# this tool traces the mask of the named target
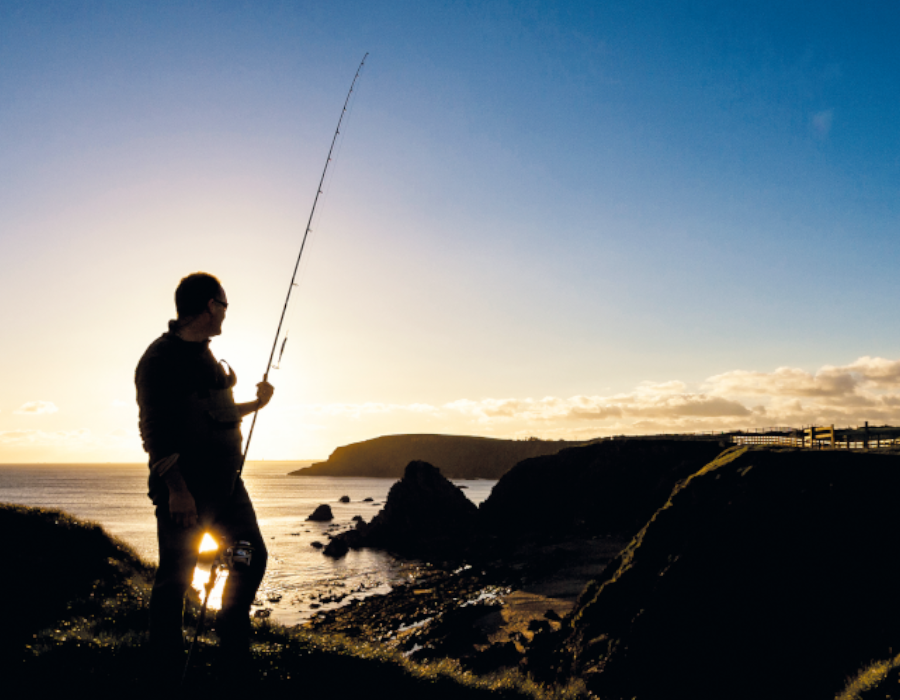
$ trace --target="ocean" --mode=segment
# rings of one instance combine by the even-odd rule
[[[249,462],[244,471],[244,480],[252,498],[269,553],[269,565],[254,610],[268,610],[272,620],[285,625],[301,624],[317,613],[369,595],[382,594],[414,575],[421,563],[402,560],[376,550],[351,551],[345,558],[333,560],[311,545],[315,540],[327,545],[327,533],[350,528],[357,514],[369,522],[383,504],[394,479],[342,477],[289,477],[288,472],[310,465],[312,461],[282,462]],[[100,523],[107,532],[123,540],[148,562],[157,562],[154,508],[147,496],[147,466],[143,464],[82,464],[78,465],[0,465],[0,502],[60,509],[76,517]],[[487,498],[496,480],[461,480],[453,482],[464,488],[465,495],[477,505]],[[307,522],[305,518],[320,504],[330,504],[335,517],[332,523]],[[215,591],[210,603],[213,608],[219,603]],[[341,496],[349,496],[349,503],[339,503]]]

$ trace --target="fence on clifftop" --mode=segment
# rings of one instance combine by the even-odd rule
[[[754,431],[753,433],[734,433],[730,435],[732,443],[740,445],[776,445],[822,449],[875,449],[900,445],[900,429],[892,426],[870,427],[867,421],[863,427],[840,429],[835,429],[835,425],[825,426],[811,426],[800,429]]]
[[[867,421],[862,427],[836,429],[834,425],[796,428],[785,426],[775,426],[736,431],[713,431],[672,434],[640,435],[620,435],[601,438],[605,440],[639,439],[646,440],[725,440],[737,445],[781,446],[818,449],[873,449],[900,446],[900,427],[888,426],[870,426]]]

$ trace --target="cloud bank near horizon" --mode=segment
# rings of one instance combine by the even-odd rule
[[[900,424],[900,361],[866,356],[844,366],[826,365],[814,372],[792,367],[780,367],[770,372],[735,370],[709,377],[693,389],[683,381],[673,380],[662,383],[643,382],[629,392],[603,396],[578,395],[569,397],[460,399],[439,405],[371,403],[298,405],[299,412],[310,416],[360,419],[377,414],[383,417],[392,416],[402,424],[403,414],[425,416],[446,422],[462,418],[476,431],[515,437],[532,434],[541,437],[578,439],[603,435],[675,432],[721,431],[772,426],[798,426],[810,424],[853,425],[865,422]]]
[[[900,360],[862,357],[845,366],[826,365],[815,371],[783,366],[769,372],[735,370],[711,376],[693,386],[679,379],[658,383],[643,381],[630,391],[615,394],[533,398],[462,398],[441,404],[376,402],[281,405],[273,421],[282,423],[270,436],[273,441],[302,432],[301,443],[321,445],[320,451],[386,434],[423,432],[480,435],[504,438],[540,437],[546,439],[582,440],[611,435],[712,432],[779,426],[829,425],[854,426],[864,423],[900,425]],[[101,433],[87,429],[47,430],[24,428],[0,432],[0,446],[14,457],[40,449],[64,461],[74,454],[102,460],[107,453],[140,461],[140,439],[135,429]],[[15,412],[27,415],[54,413],[55,405],[49,402],[28,402]],[[297,449],[281,445],[275,458],[289,458]]]

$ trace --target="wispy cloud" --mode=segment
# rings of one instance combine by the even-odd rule
[[[58,412],[58,408],[53,402],[45,401],[31,401],[24,404],[14,411],[15,414],[24,415],[31,415],[50,414]]]
[[[834,116],[834,109],[828,109],[813,114],[811,117],[811,123],[813,131],[818,137],[823,138],[827,137],[832,128]]]
[[[399,404],[375,402],[359,403],[306,404],[293,407],[293,409],[305,414],[323,416],[341,416],[355,418],[380,414],[400,413],[401,412],[423,414],[432,414],[438,412],[438,407],[423,403]]]
[[[16,430],[0,431],[0,443],[20,445],[24,444],[46,446],[71,446],[75,444],[83,445],[93,443],[94,439],[90,430],[82,429],[59,431],[48,431],[24,429]]]
[[[24,429],[0,431],[0,445],[5,447],[30,449],[35,448],[56,450],[56,454],[70,455],[102,450],[127,448],[141,444],[136,429],[118,429],[105,433],[98,433],[86,428],[65,430],[51,431],[35,429]]]
[[[631,392],[607,395],[579,395],[567,397],[462,398],[439,405],[378,403],[328,404],[301,407],[303,412],[320,416],[360,418],[378,415],[395,422],[401,432],[412,415],[439,420],[470,431],[510,436],[535,435],[547,437],[581,438],[610,434],[715,431],[775,425],[834,424],[847,425],[869,422],[900,424],[900,360],[864,357],[843,366],[825,365],[815,371],[786,366],[769,371],[735,370],[712,376],[693,387],[681,380],[639,383]]]
[[[865,356],[845,366],[824,366],[815,373],[795,368],[781,367],[770,373],[737,370],[710,377],[705,383],[705,388],[713,392],[737,395],[765,395],[775,397],[787,396],[794,397],[847,397],[900,388],[900,360],[890,360]]]
[[[632,393],[607,397],[599,396],[576,396],[568,398],[546,397],[542,399],[505,399],[459,400],[445,405],[446,409],[458,411],[476,418],[481,421],[502,420],[553,421],[568,420],[601,420],[629,418],[660,418],[686,416],[743,416],[751,414],[749,410],[739,403],[719,396],[691,393],[666,393],[647,390],[646,385]]]
[[[641,382],[635,390],[646,393],[682,393],[687,389],[687,385],[683,382],[678,380],[672,380],[662,383],[655,383],[647,381]]]

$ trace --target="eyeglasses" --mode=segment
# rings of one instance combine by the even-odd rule
[[[213,298],[214,299],[210,300],[220,305],[225,309],[227,310],[228,306],[228,303],[226,302],[221,301],[217,299]]]

